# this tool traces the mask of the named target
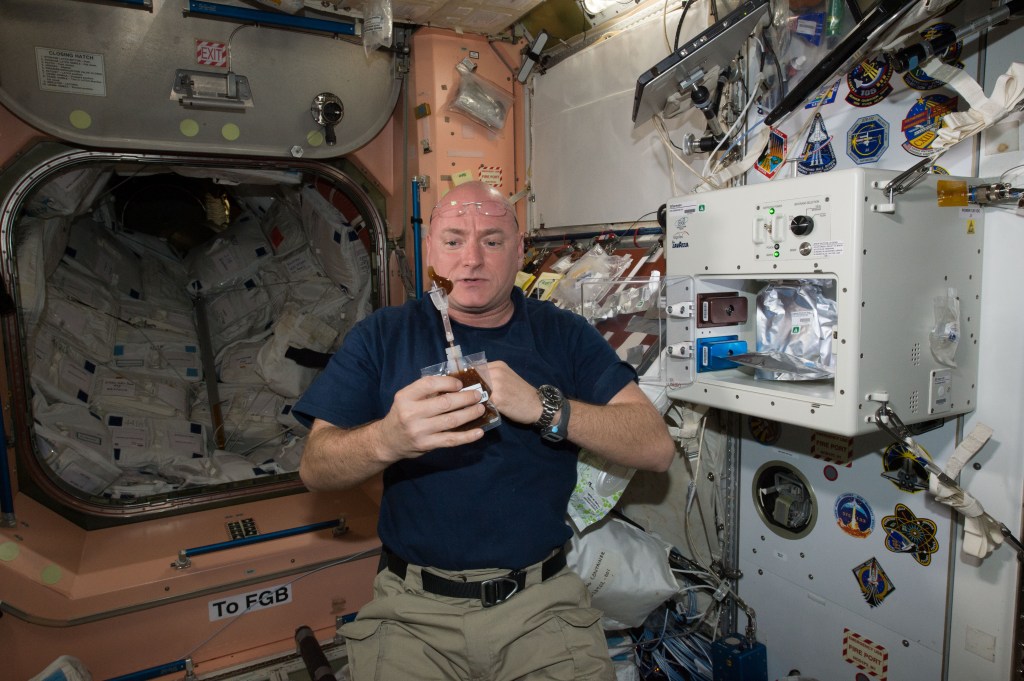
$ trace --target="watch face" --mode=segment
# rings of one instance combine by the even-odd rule
[[[560,405],[563,398],[561,392],[556,387],[548,385],[544,385],[539,388],[546,407],[549,404],[553,404],[556,411]]]

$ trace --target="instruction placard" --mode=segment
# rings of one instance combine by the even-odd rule
[[[40,90],[78,94],[106,97],[105,72],[104,59],[102,54],[45,47],[36,47],[37,74]]]

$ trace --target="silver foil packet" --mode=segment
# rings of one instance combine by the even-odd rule
[[[835,285],[832,281],[805,280],[770,283],[759,292],[757,298],[757,353],[765,357],[754,372],[757,379],[790,381],[815,380],[834,377],[835,359],[833,352],[833,340],[837,325],[836,301],[826,296],[824,290]]]

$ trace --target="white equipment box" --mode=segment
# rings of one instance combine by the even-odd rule
[[[847,436],[878,431],[872,419],[881,401],[887,401],[906,424],[973,411],[976,402],[982,256],[982,211],[972,207],[940,207],[936,194],[939,181],[966,187],[966,180],[930,174],[913,177],[918,182],[901,195],[885,190],[897,173],[856,168],[670,199],[667,208],[667,276],[684,278],[690,285],[667,287],[669,397]],[[835,325],[830,335],[835,377],[815,380],[773,380],[756,377],[754,368],[729,361],[729,355],[770,349],[758,347],[758,294],[770,283],[820,281],[822,295],[834,303]],[[935,304],[951,295],[959,306],[958,337],[950,339]],[[932,350],[932,332],[946,333],[946,347],[954,343],[952,362],[939,362]]]

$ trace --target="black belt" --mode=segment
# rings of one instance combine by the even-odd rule
[[[450,580],[425,570],[421,570],[422,585],[424,590],[432,594],[455,598],[479,598],[483,607],[490,607],[505,601],[526,587],[527,569],[511,570],[507,575],[482,581],[468,581]],[[382,549],[378,572],[382,571],[386,568],[403,580],[406,576],[409,563],[386,549]],[[544,561],[541,566],[541,581],[545,581],[559,573],[567,564],[564,548],[559,548],[555,553]]]

